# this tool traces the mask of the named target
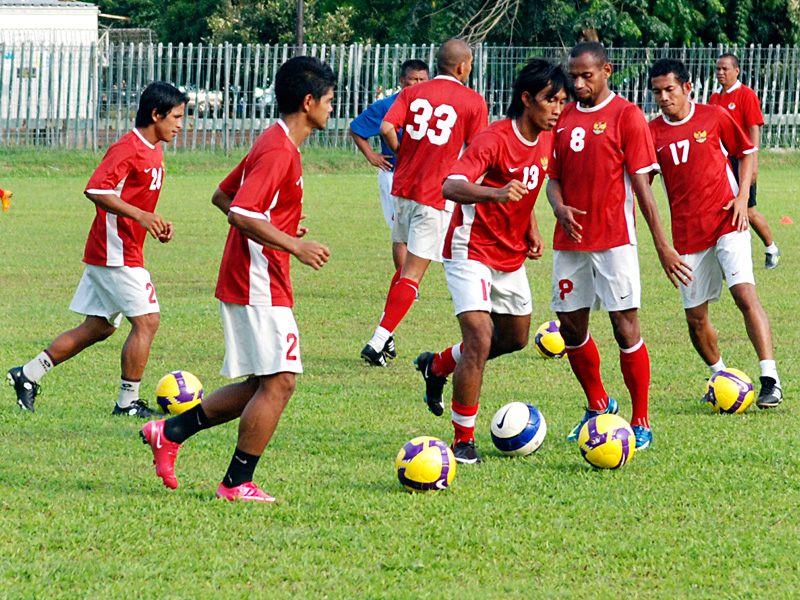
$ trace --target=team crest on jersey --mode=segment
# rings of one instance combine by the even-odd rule
[[[548,168],[549,162],[548,157],[541,157],[540,161],[542,168],[543,171],[546,172]]]
[[[593,133],[598,135],[604,133],[607,127],[607,123],[603,122],[596,122],[593,126]]]
[[[731,110],[732,110],[736,108],[736,104],[732,102],[728,104],[728,108]]]
[[[694,139],[699,143],[703,143],[706,141],[707,137],[707,132],[705,131],[694,132]]]

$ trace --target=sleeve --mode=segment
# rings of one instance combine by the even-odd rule
[[[482,97],[478,96],[476,100],[476,107],[471,121],[469,130],[466,132],[465,141],[466,144],[471,144],[476,138],[488,125],[488,108],[486,102]]]
[[[401,91],[395,100],[391,107],[383,117],[381,121],[386,121],[393,124],[396,128],[400,128],[404,124],[405,118],[408,108],[408,101],[409,95],[407,92],[413,88],[409,87]]]
[[[134,169],[135,161],[135,150],[130,144],[113,144],[107,152],[87,183],[85,191],[96,194],[114,194],[119,183]]]
[[[715,92],[709,97],[708,102],[709,105],[720,105],[721,98],[720,94]]]
[[[369,138],[379,135],[381,122],[388,108],[381,100],[370,105],[350,123],[351,130],[356,134],[364,138]]]
[[[247,155],[219,185],[220,190],[232,199],[236,195],[241,185],[246,162],[247,160]]]
[[[739,158],[747,154],[754,153],[757,149],[752,143],[749,136],[735,121],[728,111],[718,108],[717,112],[720,129],[720,140],[725,147],[729,155],[733,155]]]
[[[473,143],[468,146],[460,158],[452,166],[449,171],[448,178],[459,179],[465,179],[473,184],[483,175],[487,172],[494,162],[493,142],[495,136],[485,133],[476,137]]]
[[[626,170],[630,175],[648,173],[659,168],[650,130],[642,112],[637,106],[632,105],[625,108],[621,114],[621,147],[625,157]]]
[[[242,183],[237,192],[231,205],[231,210],[240,214],[257,218],[265,218],[264,214],[281,188],[288,174],[292,172],[292,154],[287,148],[277,148],[268,151],[251,160],[244,171]]]
[[[754,91],[749,88],[744,88],[745,93],[742,97],[746,100],[743,103],[743,109],[742,114],[745,127],[748,128],[757,125],[764,125],[764,121],[763,114],[760,107],[760,103],[758,98]]]
[[[549,162],[548,162],[547,177],[552,180],[561,180],[561,167],[557,151],[560,135],[557,129],[553,131],[552,142],[552,151]],[[555,127],[558,128],[558,123]]]

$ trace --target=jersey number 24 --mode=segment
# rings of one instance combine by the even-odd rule
[[[411,102],[409,109],[414,115],[414,125],[410,124],[406,125],[406,131],[413,140],[420,140],[427,135],[429,141],[435,145],[444,145],[449,139],[457,119],[457,114],[452,106],[445,104],[438,105],[435,109],[428,100],[420,97]],[[431,126],[431,117],[436,117],[436,122]]]

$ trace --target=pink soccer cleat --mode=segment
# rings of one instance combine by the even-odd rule
[[[275,498],[260,490],[256,484],[251,481],[242,484],[233,488],[228,488],[221,482],[216,492],[216,497],[232,501],[238,500],[247,501],[252,501],[268,503],[275,502]]]
[[[139,434],[144,444],[149,445],[153,453],[153,462],[156,467],[156,475],[162,479],[165,486],[175,490],[179,486],[174,473],[174,464],[177,456],[177,452],[181,445],[167,439],[164,435],[164,420],[159,420],[149,422],[144,425]]]

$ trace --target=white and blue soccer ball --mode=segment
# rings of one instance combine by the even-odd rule
[[[546,420],[539,409],[529,404],[521,402],[512,402],[504,406],[497,411],[492,419],[491,426],[491,436],[495,445],[503,454],[511,456],[524,456],[532,453],[540,448],[546,436],[547,430]]]

